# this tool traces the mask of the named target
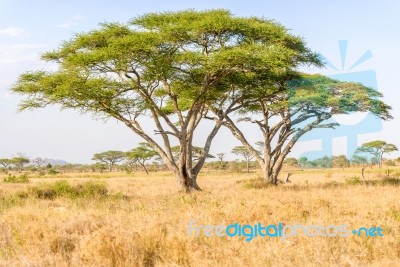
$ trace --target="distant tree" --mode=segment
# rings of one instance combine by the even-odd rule
[[[351,162],[354,164],[361,166],[361,173],[363,180],[365,180],[364,173],[365,169],[369,166],[372,167],[372,164],[369,164],[368,159],[365,157],[361,156],[356,153],[355,153],[351,159]]]
[[[110,172],[113,170],[113,167],[115,163],[123,161],[125,157],[125,153],[121,151],[107,151],[102,153],[94,154],[94,155],[92,159],[93,160],[103,163],[107,164]]]
[[[324,156],[324,157],[316,159],[315,161],[314,159],[314,163],[315,167],[320,168],[331,168],[332,166],[332,158],[328,157],[329,156]]]
[[[221,170],[224,166],[224,158],[226,154],[227,153],[218,153],[217,155],[219,163]]]
[[[12,160],[4,158],[3,158],[1,159],[0,160],[0,164],[3,168],[4,172],[7,173],[8,171],[8,167],[12,164]]]
[[[349,161],[345,155],[340,155],[338,156],[333,156],[332,159],[332,163],[333,167],[344,168],[349,166]]]
[[[299,161],[295,158],[294,157],[289,157],[291,158],[287,158],[285,161],[285,165],[286,164],[289,166],[294,167],[298,167],[299,165]]]
[[[38,157],[34,159],[33,158],[32,163],[36,164],[36,165],[39,169],[46,164],[47,164],[47,161],[45,159]]]
[[[383,163],[387,166],[396,166],[395,161],[391,159],[387,160]]]
[[[308,166],[308,158],[306,157],[301,157],[298,162],[300,167],[301,167],[303,168]]]
[[[231,152],[239,156],[243,157],[244,161],[245,159],[247,169],[247,173],[251,172],[250,171],[250,162],[253,157],[254,157],[251,152],[248,151],[246,147],[242,146],[237,146],[233,148]]]
[[[146,173],[148,175],[148,171],[146,167],[146,161],[150,160],[154,157],[158,155],[158,154],[148,143],[142,142],[140,142],[138,147],[135,148],[125,153],[126,157],[127,160],[131,162],[136,162],[140,164]]]
[[[357,149],[355,153],[358,154],[368,154],[373,155],[376,159],[378,163],[380,168],[382,167],[382,163],[383,155],[386,153],[390,153],[394,151],[397,151],[399,149],[393,144],[387,143],[384,141],[380,140],[377,140],[369,142],[363,144],[358,148]]]
[[[22,153],[18,153],[17,156],[13,157],[11,160],[12,164],[16,167],[19,172],[21,172],[23,170],[24,166],[25,165],[29,163],[30,161],[28,157]]]

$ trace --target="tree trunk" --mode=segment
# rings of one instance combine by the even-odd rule
[[[247,167],[247,173],[251,172],[250,171],[249,168],[250,170],[249,164],[249,160],[246,161]]]
[[[289,179],[292,174],[292,173],[289,172],[287,175],[285,182],[288,183],[290,183],[290,180]]]
[[[149,174],[149,173],[146,167],[145,168],[145,163],[140,163],[147,175]]]
[[[196,179],[197,181],[197,175],[189,174],[189,172],[187,170],[186,165],[184,165],[179,168],[179,171],[176,172],[176,176],[181,186],[183,192],[189,193],[190,191],[195,190],[201,191],[201,189],[198,185]]]

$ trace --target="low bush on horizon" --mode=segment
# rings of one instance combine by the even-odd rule
[[[8,176],[3,179],[3,182],[8,183],[29,183],[29,178],[28,174],[25,173],[18,176],[13,175],[9,174]]]

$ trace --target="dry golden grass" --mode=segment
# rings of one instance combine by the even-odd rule
[[[292,184],[258,189],[249,189],[244,186],[247,180],[256,177],[256,173],[205,172],[198,178],[205,191],[183,194],[178,192],[179,186],[169,173],[153,173],[148,176],[142,173],[131,175],[117,173],[91,176],[90,174],[65,174],[48,178],[31,178],[30,184],[7,184],[0,181],[0,266],[247,266],[400,266],[400,204],[398,200],[400,186],[375,186],[355,185],[327,186],[323,185],[333,181],[343,182],[346,178],[358,175],[359,169],[334,170],[297,170],[291,178]],[[364,237],[352,236],[344,238],[334,237],[289,237],[285,242],[280,239],[255,237],[250,243],[242,238],[188,236],[188,223],[195,219],[197,224],[228,224],[236,222],[243,224],[253,224],[259,222],[265,224],[282,222],[288,224],[348,224],[351,228],[381,226],[384,230],[384,237]],[[19,193],[44,182],[51,183],[59,179],[67,179],[72,185],[91,180],[105,182],[112,196],[103,198],[75,198],[59,197],[52,200],[38,199],[30,195],[21,198]],[[368,170],[367,178],[377,177],[379,170]]]

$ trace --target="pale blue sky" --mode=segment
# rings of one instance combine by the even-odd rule
[[[147,1],[72,1],[60,0],[56,1],[0,0],[0,153],[0,157],[9,157],[18,152],[24,152],[31,157],[38,156],[65,160],[72,162],[89,163],[92,154],[110,149],[128,150],[136,145],[141,140],[122,125],[113,121],[103,123],[70,111],[60,111],[56,106],[31,112],[15,113],[19,98],[9,94],[10,86],[21,72],[41,68],[51,70],[52,66],[39,61],[40,52],[56,48],[62,41],[70,39],[74,33],[90,30],[105,21],[114,21],[125,22],[131,18],[144,13],[193,8],[200,9],[225,8],[240,16],[262,16],[274,19],[291,29],[293,33],[304,37],[310,48],[325,55],[337,67],[338,71],[329,69],[319,71],[325,74],[338,74],[349,71],[348,68],[368,49],[374,54],[372,58],[356,67],[352,71],[374,70],[376,72],[378,89],[385,94],[385,101],[392,105],[395,119],[385,123],[382,132],[360,136],[359,143],[379,138],[400,145],[400,141],[397,137],[400,129],[397,122],[400,114],[400,108],[396,105],[398,101],[398,73],[397,63],[400,59],[400,37],[398,33],[400,26],[400,1],[390,1],[370,3],[364,1],[270,1]],[[212,153],[229,152],[231,147],[238,144],[224,129],[217,137],[212,149]],[[349,40],[345,67],[342,71],[338,44],[338,40]],[[318,141],[299,145],[292,155],[298,155],[310,149],[318,150]],[[334,149],[335,154],[345,151],[345,142],[336,139]]]

